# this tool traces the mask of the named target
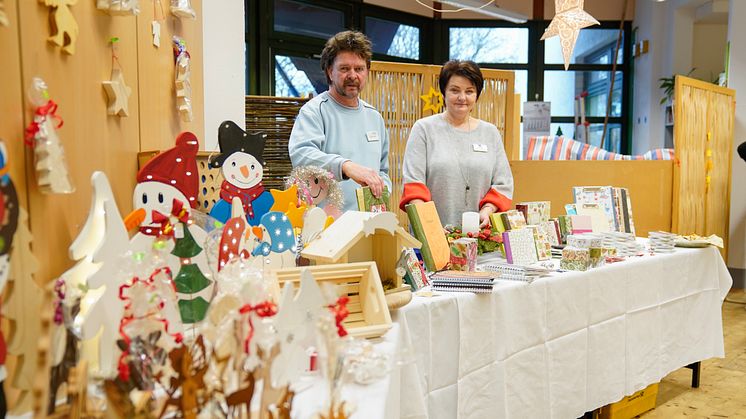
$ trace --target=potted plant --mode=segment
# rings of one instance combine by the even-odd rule
[[[660,84],[659,88],[663,89],[665,96],[661,98],[660,103],[662,105],[666,103],[673,103],[673,98],[675,86],[675,79],[676,73],[670,77],[659,78]],[[692,68],[685,76],[689,76],[696,68]]]

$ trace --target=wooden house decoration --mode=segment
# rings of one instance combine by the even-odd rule
[[[391,212],[373,213],[369,212],[347,211],[304,248],[300,255],[318,265],[375,261],[382,284],[392,284],[394,290],[402,288],[402,277],[397,272],[397,263],[404,247],[413,248],[420,248],[421,243],[399,225],[395,214]]]
[[[383,336],[393,325],[381,282],[379,278],[375,262],[344,263],[295,268],[287,268],[272,270],[270,275],[274,281],[273,291],[275,295],[275,300],[280,301],[280,291],[287,282],[292,283],[295,289],[301,289],[303,274],[308,271],[318,284],[330,284],[335,285],[339,297],[348,296],[347,308],[349,313],[342,323],[349,335],[359,338],[373,338]]]

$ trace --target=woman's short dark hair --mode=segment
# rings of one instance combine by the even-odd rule
[[[477,91],[477,97],[478,99],[483,88],[484,82],[483,76],[479,67],[475,62],[466,60],[452,60],[445,63],[442,68],[439,77],[439,87],[442,94],[445,95],[446,87],[451,77],[457,75],[464,77],[473,83]]]
[[[340,52],[347,51],[354,53],[365,60],[367,68],[370,69],[372,54],[372,45],[369,39],[361,32],[348,30],[336,34],[327,40],[321,55],[321,67],[325,74],[328,83],[332,83],[326,70],[333,67],[334,60]]]

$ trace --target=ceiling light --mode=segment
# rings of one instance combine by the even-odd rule
[[[486,0],[440,0],[440,3],[447,4],[455,7],[464,8],[479,13],[515,23],[527,23],[528,17],[519,13],[514,12],[503,9],[493,4],[489,4],[485,6]]]

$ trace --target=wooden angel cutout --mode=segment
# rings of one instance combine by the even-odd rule
[[[187,50],[186,43],[181,37],[173,36],[173,48],[175,60],[175,90],[177,106],[177,110],[181,116],[183,121],[188,122],[192,121],[193,116],[192,112],[191,93],[191,72],[190,55]]]
[[[196,19],[196,12],[191,4],[191,0],[171,0],[170,10],[173,15],[177,17],[181,18]]]
[[[47,40],[61,47],[63,51],[71,55],[75,53],[75,46],[79,33],[79,27],[69,7],[76,4],[79,0],[38,0],[50,9],[52,30],[52,34]]]

